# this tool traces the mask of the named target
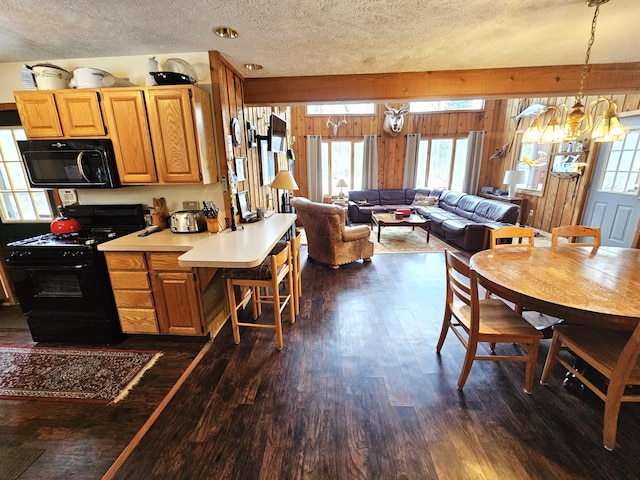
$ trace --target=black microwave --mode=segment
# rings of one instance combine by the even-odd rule
[[[116,188],[121,186],[118,174],[111,140],[105,139],[73,139],[69,140],[35,140],[17,141],[28,178],[32,187],[47,188]]]

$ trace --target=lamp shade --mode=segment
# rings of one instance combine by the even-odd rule
[[[347,187],[348,187],[348,185],[344,179],[340,179],[335,186],[340,188]]]
[[[625,131],[618,118],[614,108],[609,107],[603,114],[593,131],[592,136],[595,142],[609,142],[623,140],[625,136]]]
[[[296,182],[292,174],[287,170],[280,170],[270,185],[271,189],[272,188],[291,191],[292,190],[299,190],[299,187]]]
[[[527,172],[522,170],[509,170],[505,172],[503,180],[503,184],[508,185],[509,187],[509,197],[514,197],[516,192],[516,186],[519,184],[525,183],[527,174]]]

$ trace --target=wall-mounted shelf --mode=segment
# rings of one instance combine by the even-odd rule
[[[586,151],[579,152],[557,152],[551,154],[551,165],[550,174],[559,178],[572,178],[581,175],[581,168],[582,168],[586,158]]]

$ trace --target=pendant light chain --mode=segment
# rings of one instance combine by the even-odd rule
[[[580,100],[584,97],[583,92],[586,81],[588,70],[588,65],[590,57],[590,53],[595,39],[595,34],[597,19],[599,12],[600,5],[597,5],[595,9],[594,15],[592,20],[591,33],[585,57],[585,62],[583,66],[580,82],[580,85],[578,95],[576,96],[576,100]]]

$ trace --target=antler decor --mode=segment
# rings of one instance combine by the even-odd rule
[[[333,127],[333,134],[335,137],[338,133],[338,131],[340,126],[347,123],[346,116],[347,115],[343,115],[343,119],[337,122],[332,122],[331,119],[331,115],[328,119],[326,123],[326,126],[330,128]]]

